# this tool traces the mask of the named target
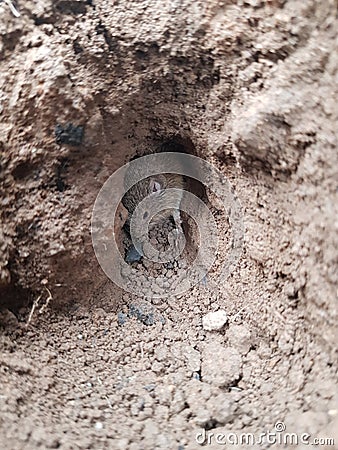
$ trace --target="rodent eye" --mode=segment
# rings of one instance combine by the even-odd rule
[[[143,219],[146,219],[148,216],[148,212],[145,212],[143,215]]]

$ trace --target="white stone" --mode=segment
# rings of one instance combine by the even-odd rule
[[[204,330],[209,331],[217,331],[223,328],[228,319],[226,312],[223,310],[218,310],[220,311],[211,312],[206,315],[202,318],[202,325]]]
[[[100,430],[103,429],[103,423],[101,422],[96,422],[95,424],[95,428],[96,430]]]

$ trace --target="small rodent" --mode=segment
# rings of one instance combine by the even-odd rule
[[[138,204],[146,197],[151,194],[155,194],[158,198],[156,204],[160,206],[161,212],[155,215],[151,222],[152,225],[160,224],[165,219],[172,217],[175,223],[177,233],[183,233],[181,224],[180,205],[183,195],[184,184],[185,185],[183,176],[177,174],[167,173],[153,176],[144,179],[135,184],[123,197],[122,202],[125,207],[128,211],[129,215],[127,222],[127,226],[129,225],[131,216],[132,216]],[[176,207],[169,209],[165,209],[165,200],[163,200],[163,211],[161,207],[161,201],[164,191],[173,188],[181,190],[174,193],[173,191],[171,200]],[[133,246],[127,251],[126,261],[131,262],[138,261],[142,255],[138,255],[134,246]],[[145,210],[144,219],[146,219],[150,213]],[[137,246],[142,249],[143,242],[139,242]]]

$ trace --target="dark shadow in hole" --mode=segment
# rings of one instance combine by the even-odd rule
[[[32,291],[22,288],[15,280],[11,280],[13,281],[7,286],[0,288],[0,309],[7,309],[13,313],[17,318],[21,322],[26,320],[26,309],[29,305],[32,298]],[[25,311],[25,314],[23,316],[21,313],[22,307]]]

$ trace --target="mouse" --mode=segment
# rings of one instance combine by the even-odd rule
[[[126,225],[127,230],[130,226],[130,220],[138,204],[145,198],[150,195],[154,195],[154,199],[157,205],[163,201],[163,208],[165,208],[165,200],[163,195],[166,189],[177,189],[180,191],[172,192],[171,204],[174,206],[169,209],[164,209],[154,216],[150,222],[151,226],[155,226],[167,219],[172,218],[174,222],[177,236],[183,234],[180,206],[183,196],[183,192],[185,185],[184,177],[182,175],[170,173],[163,173],[145,178],[134,185],[123,197],[122,202],[128,213],[128,217]],[[132,262],[139,261],[144,256],[143,251],[143,241],[135,242],[128,250],[126,256],[126,262]],[[145,210],[143,217],[145,221],[152,212]]]

